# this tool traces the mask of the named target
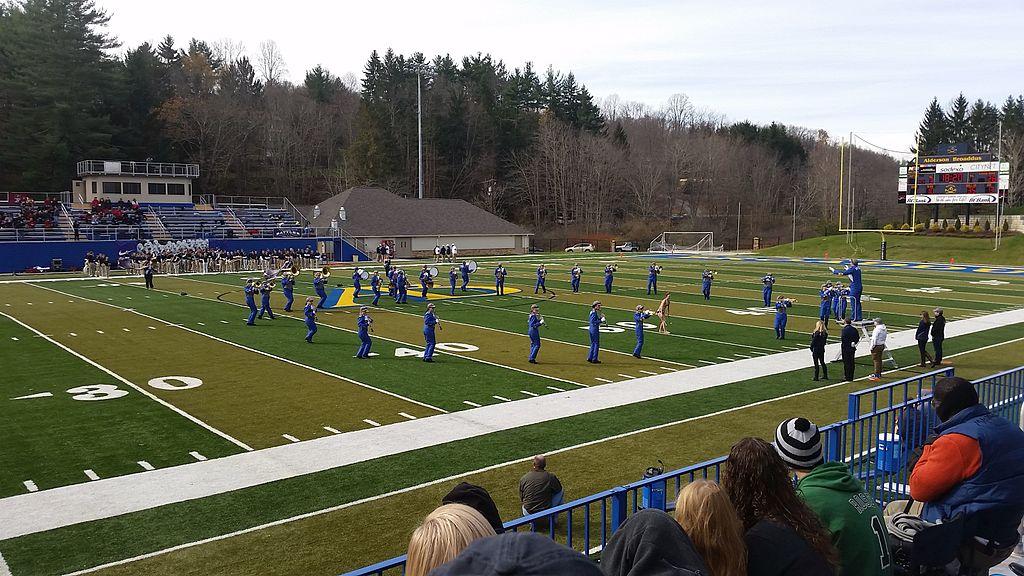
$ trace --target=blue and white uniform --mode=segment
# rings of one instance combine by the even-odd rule
[[[634,316],[636,339],[636,345],[633,354],[634,357],[640,358],[644,342],[644,321],[651,316],[651,311],[642,310],[636,312]]]
[[[657,279],[659,271],[656,265],[650,264],[648,272],[647,295],[652,294],[652,289],[654,294],[658,294],[657,285]]]
[[[310,343],[312,343],[312,338],[317,331],[316,318],[316,311],[311,302],[304,307],[305,324],[306,324],[308,331],[305,340]]]
[[[775,304],[776,315],[774,321],[774,327],[776,335],[776,339],[785,339],[785,332],[788,319],[788,310],[786,310],[792,306],[792,301],[788,299],[780,299]]]
[[[258,310],[255,301],[255,295],[258,289],[249,281],[244,288],[245,300],[250,310],[250,314],[247,320],[247,325],[254,325]]]
[[[545,282],[546,278],[546,270],[543,264],[537,268],[536,275],[537,279],[535,289],[535,294],[542,290],[545,293],[547,293]]]
[[[832,293],[832,302],[831,315],[833,319],[838,320],[841,318],[840,314],[843,298],[843,294],[845,290],[841,284],[838,283],[833,286]]]
[[[604,281],[605,293],[612,293],[613,275],[615,270],[612,265],[608,265],[605,267],[604,274],[605,276]]]
[[[388,293],[389,297],[394,298],[396,297],[396,287],[395,278],[397,275],[395,268],[390,268],[386,271],[386,275],[388,279]]]
[[[574,265],[570,272],[571,276],[571,288],[573,293],[578,293],[581,279],[581,269],[578,265]]]
[[[714,272],[706,268],[702,273],[702,293],[705,300],[710,300],[711,291],[712,285],[714,278]]]
[[[495,284],[497,295],[504,295],[504,286],[505,278],[507,275],[507,271],[500,263],[494,272]]]
[[[408,281],[405,275],[404,271],[399,270],[396,274],[395,282],[396,284],[396,303],[403,304],[407,302]]]
[[[468,264],[464,262],[460,265],[460,269],[462,280],[461,291],[466,292],[470,278],[470,272]]]
[[[537,354],[541,345],[541,340],[539,334],[539,327],[544,323],[542,318],[536,312],[536,310],[531,310],[528,319],[528,334],[530,341],[530,350],[528,360],[531,363],[535,363]]]
[[[454,267],[449,271],[450,291],[450,295],[455,297],[456,286],[458,277],[457,273]]]
[[[373,321],[369,316],[362,312],[357,318],[357,326],[358,336],[361,342],[360,347],[357,352],[357,358],[368,358],[372,342],[368,332],[369,328]]]
[[[284,307],[284,312],[290,312],[294,297],[294,286],[295,282],[293,276],[290,274],[286,274],[281,281],[282,292],[286,299],[286,303]]]
[[[772,304],[772,298],[773,286],[776,281],[773,275],[769,273],[762,278],[763,290],[763,302],[765,307],[770,307]]]
[[[600,325],[605,322],[604,318],[597,309],[592,309],[588,322],[588,329],[590,340],[590,348],[587,361],[593,363],[599,362],[598,358],[600,346]]]
[[[270,300],[272,289],[268,283],[264,283],[260,288],[261,298],[261,306],[258,317],[262,320],[264,313],[268,314],[270,319],[276,319],[270,305]]]
[[[437,317],[431,307],[424,315],[424,323],[423,332],[426,344],[423,359],[426,362],[432,362],[432,358],[436,344],[435,328],[438,323]]]
[[[326,280],[319,276],[313,278],[313,285],[316,293],[320,299],[316,307],[320,310],[323,306],[327,299],[327,294],[325,288]]]
[[[371,278],[371,288],[374,294],[374,298],[372,302],[372,306],[378,306],[381,295],[381,279],[377,273],[373,273],[375,274]]]
[[[839,301],[837,320],[841,320],[845,318],[847,314],[847,308],[850,295],[850,290],[846,287],[840,287],[839,296],[838,303]]]
[[[819,320],[827,321],[830,316],[833,292],[831,284],[832,283],[822,286],[819,292],[820,299],[819,316]]]
[[[425,269],[420,273],[419,278],[421,285],[421,298],[426,299],[428,291],[428,282],[431,278],[430,274],[428,270]]]
[[[354,291],[353,299],[358,298],[361,290],[361,270],[357,268],[353,272],[352,276]]]
[[[861,298],[863,289],[860,266],[856,260],[851,260],[851,264],[843,270],[838,270],[830,268],[831,272],[836,275],[845,275],[850,277],[849,293],[851,308],[851,321],[862,321],[862,317]]]

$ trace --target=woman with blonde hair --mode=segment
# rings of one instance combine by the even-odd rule
[[[462,504],[445,504],[432,511],[410,537],[405,576],[425,576],[439,566],[453,559],[473,541],[497,534],[490,524],[477,510]]]
[[[810,346],[809,346],[814,364],[814,380],[819,381],[819,365],[822,372],[822,377],[828,381],[827,366],[824,355],[828,336],[826,322],[821,320],[818,320],[814,331],[811,336]]]
[[[747,576],[747,559],[743,526],[729,497],[717,483],[702,479],[693,481],[681,490],[676,502],[674,517],[690,537],[701,556],[710,569],[713,576]]]

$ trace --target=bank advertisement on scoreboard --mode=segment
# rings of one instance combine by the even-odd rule
[[[969,194],[920,194],[916,195],[910,194],[906,194],[904,202],[908,204],[995,204],[999,201],[997,194],[974,193]]]

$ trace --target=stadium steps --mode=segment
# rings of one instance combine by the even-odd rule
[[[226,217],[225,222],[234,230],[236,237],[242,238],[246,238],[251,236],[242,221],[238,217],[231,207],[225,207],[223,211]]]
[[[172,236],[164,225],[161,219],[151,207],[147,207],[145,214],[145,221],[146,227],[154,240],[163,241],[171,240]]]

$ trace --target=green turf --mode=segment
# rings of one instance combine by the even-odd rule
[[[994,238],[967,238],[889,233],[884,235],[887,242],[887,259],[895,261],[935,262],[949,262],[952,257],[959,265],[968,263],[1013,266],[1024,265],[1024,235],[1008,234],[1003,237],[998,251],[994,249]],[[845,233],[797,241],[795,249],[789,243],[758,251],[759,255],[776,256],[823,257],[826,253],[833,258],[845,257],[878,258],[881,238],[880,233],[853,233],[853,244],[848,244]]]

